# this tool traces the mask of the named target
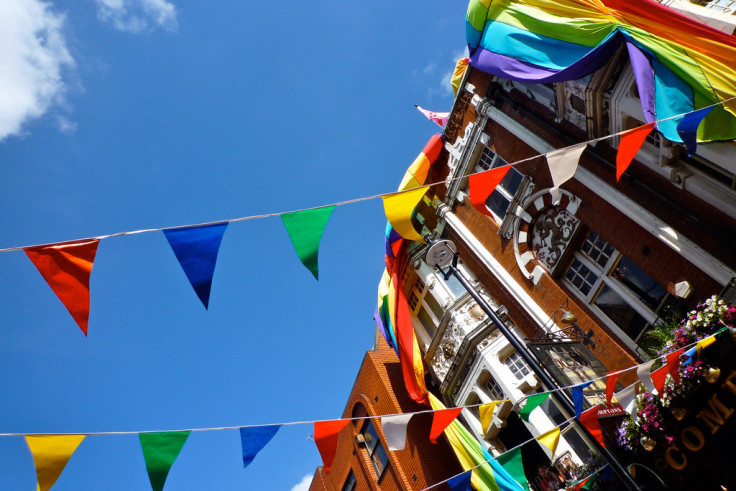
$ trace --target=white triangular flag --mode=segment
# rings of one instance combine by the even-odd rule
[[[389,450],[393,451],[405,449],[406,435],[408,423],[413,414],[403,414],[399,415],[381,417],[381,423],[388,446]]]
[[[581,154],[585,149],[588,143],[581,143],[569,147],[563,148],[547,153],[546,156],[553,183],[553,187],[550,190],[554,204],[559,203],[561,196],[558,188],[564,183],[573,177],[576,171]]]
[[[625,411],[629,413],[635,422],[637,418],[636,403],[636,397],[635,388],[636,384],[632,384],[615,394],[615,397],[619,404],[623,407]]]
[[[656,389],[652,380],[651,375],[651,370],[652,366],[656,360],[651,361],[637,367],[637,375],[640,380],[643,384],[649,393],[655,393]]]

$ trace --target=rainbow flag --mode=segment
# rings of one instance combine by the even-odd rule
[[[699,141],[729,140],[736,138],[736,100],[726,101],[736,96],[736,38],[710,27],[651,0],[470,0],[466,20],[466,36],[470,52],[470,65],[478,69],[507,79],[538,83],[556,82],[577,79],[593,72],[608,62],[621,46],[625,45],[634,73],[645,118],[648,123],[723,102],[710,112],[699,127],[697,135]],[[658,124],[658,130],[671,141],[682,142],[676,127],[683,117],[679,117]]]

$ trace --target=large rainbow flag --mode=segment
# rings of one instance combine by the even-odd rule
[[[736,96],[736,37],[726,34],[651,0],[470,0],[466,20],[466,35],[470,53],[470,65],[478,69],[508,79],[537,83],[558,82],[580,78],[602,67],[622,45],[626,46],[637,84],[644,115],[648,123],[723,102],[711,111],[700,126],[697,135],[699,141],[729,140],[736,138],[736,100],[727,100]],[[669,140],[682,142],[676,130],[681,117],[658,124],[658,129]]]

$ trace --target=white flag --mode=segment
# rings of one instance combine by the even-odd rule
[[[564,183],[573,177],[576,171],[581,154],[585,149],[588,143],[581,143],[572,146],[552,151],[546,154],[549,168],[553,183],[553,186],[550,191],[555,204],[559,203],[561,196],[558,188]]]
[[[636,384],[632,384],[615,394],[616,399],[621,406],[629,413],[635,422],[637,418],[636,403],[636,399],[635,388]]]
[[[401,415],[381,417],[381,423],[388,446],[389,450],[393,451],[398,450],[404,450],[406,439],[407,425],[413,414],[403,414]]]
[[[656,360],[653,360],[649,362],[638,366],[637,371],[637,375],[640,380],[646,388],[648,392],[653,394],[657,391],[651,377],[651,370],[652,366]]]

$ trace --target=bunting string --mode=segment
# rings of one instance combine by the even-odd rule
[[[404,190],[378,194],[341,201],[328,204],[288,211],[274,212],[200,223],[167,227],[149,228],[120,232],[104,235],[41,244],[0,248],[0,253],[10,252],[52,245],[62,245],[77,242],[81,240],[99,240],[117,237],[153,232],[159,232],[181,228],[192,228],[219,225],[225,225],[229,223],[276,217],[300,212],[317,210],[322,208],[348,205],[412,192],[419,189],[447,183],[466,178],[470,175],[482,173],[478,172],[466,175],[413,187]],[[682,117],[736,100],[735,96],[699,109],[656,120],[655,124]],[[593,144],[619,136],[631,131],[631,129],[570,145],[557,150],[567,149],[579,145],[586,145]],[[542,157],[548,154],[539,154],[512,162],[508,166],[513,166]],[[648,125],[643,125],[634,129],[642,128]]]

